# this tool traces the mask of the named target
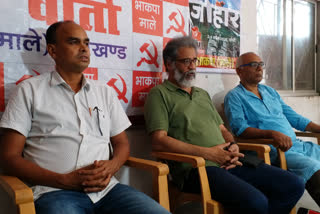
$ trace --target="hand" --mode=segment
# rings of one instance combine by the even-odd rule
[[[239,160],[239,156],[234,156],[229,162],[221,166],[221,168],[225,168],[226,170],[234,168],[237,166],[242,166],[242,164]],[[233,144],[228,148],[228,152],[229,151],[233,153],[236,153],[241,154],[243,153],[239,153],[239,146],[237,144]],[[242,158],[244,156],[243,154]]]
[[[96,161],[92,164],[63,175],[63,179],[62,181],[64,188],[69,189],[88,192],[97,192],[101,191],[106,188],[109,183],[111,178],[118,169],[117,165],[114,161],[110,160],[103,160],[99,161]]]
[[[239,152],[239,146],[235,143],[233,141],[232,145],[230,142],[229,146],[228,151],[233,152]]]
[[[87,176],[87,179],[82,183],[83,189],[86,192],[97,192],[102,190],[107,187],[110,181],[112,176],[119,170],[120,166],[118,166],[117,162],[113,160],[103,160],[99,161],[95,161],[93,165],[94,165],[94,169],[84,169],[80,171],[80,175]]]
[[[274,145],[277,149],[278,147],[284,152],[289,150],[292,146],[292,141],[290,137],[277,131],[272,131],[272,138],[274,141],[273,147]]]
[[[65,174],[61,174],[61,176],[58,180],[59,185],[60,184],[62,189],[68,189],[72,190],[83,191],[84,189],[82,183],[91,178],[89,177],[91,176],[82,175],[81,171],[82,172],[84,170],[88,171],[90,170],[94,170],[95,166],[96,165],[93,164],[89,165],[79,169],[73,171]]]
[[[208,154],[205,158],[219,164],[220,166],[224,168],[229,169],[233,168],[238,165],[242,165],[238,160],[239,157],[244,157],[244,154],[240,153],[239,152],[239,147],[235,144],[231,146],[230,147],[228,151],[227,151],[223,149],[231,144],[229,143],[225,143],[212,147],[208,148]]]

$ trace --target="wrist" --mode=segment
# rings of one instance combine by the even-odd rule
[[[196,155],[202,157],[206,160],[207,160],[211,159],[208,157],[212,156],[212,149],[206,148],[208,147],[201,147],[199,151],[199,154],[202,154],[200,155]]]
[[[272,138],[273,139],[276,132],[277,131],[271,130],[265,130],[264,138],[268,138],[266,139],[270,138],[268,139]]]
[[[66,178],[66,174],[56,174],[58,175],[54,176],[55,182],[56,183],[58,187],[63,189],[66,188],[67,185],[66,182],[68,179]]]
[[[116,173],[119,169],[120,171],[120,168],[124,165],[126,161],[123,162],[123,161],[115,159],[111,159],[110,161],[109,159],[109,165],[111,161],[111,165],[113,166],[114,173]]]

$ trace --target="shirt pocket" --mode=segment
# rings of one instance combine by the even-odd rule
[[[96,136],[104,138],[108,140],[109,140],[110,136],[110,121],[108,113],[102,109],[98,108],[94,108],[93,112],[94,120],[95,125],[94,126],[96,131],[94,132]]]

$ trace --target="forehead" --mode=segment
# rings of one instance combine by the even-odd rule
[[[62,39],[70,38],[70,37],[82,39],[86,39],[88,38],[86,33],[82,28],[82,27],[74,23],[64,23],[57,29],[56,34],[57,40]]]
[[[177,58],[193,58],[197,57],[197,54],[195,49],[191,47],[180,47],[177,52]]]
[[[255,54],[251,53],[252,54],[245,55],[243,58],[243,64],[249,63],[252,62],[260,62],[262,61],[260,57]]]

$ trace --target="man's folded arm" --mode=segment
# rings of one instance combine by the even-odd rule
[[[262,138],[273,139],[273,141],[272,145],[277,148],[278,146],[282,151],[286,151],[289,150],[292,146],[292,141],[290,137],[277,131],[271,130],[264,130],[250,127],[246,129],[240,134],[240,137],[247,138]],[[258,141],[255,143],[264,143]]]
[[[231,157],[235,153],[231,153],[223,149],[231,143],[224,143],[216,146],[210,147],[204,147],[186,143],[171,137],[167,135],[167,132],[163,130],[157,130],[151,133],[152,143],[152,147],[153,151],[169,152],[178,153],[203,157],[204,159],[209,160],[218,164],[223,165],[228,162],[232,159]]]
[[[15,176],[33,185],[37,185],[48,186],[61,189],[78,190],[84,190],[87,188],[86,181],[94,179],[93,173],[88,174],[87,171],[94,171],[96,168],[94,164],[86,166],[82,168],[63,174],[54,172],[41,167],[38,165],[30,161],[23,158],[22,153],[25,145],[26,137],[20,133],[14,130],[10,129],[5,129],[3,135],[1,139],[0,148],[0,167],[9,175]],[[100,188],[95,191],[100,191],[104,188]]]
[[[167,152],[180,153],[190,155],[200,156],[205,158],[206,148],[200,146],[189,144],[171,137],[166,134],[168,133],[164,130],[156,130],[151,133],[152,146],[152,150],[154,151]]]

